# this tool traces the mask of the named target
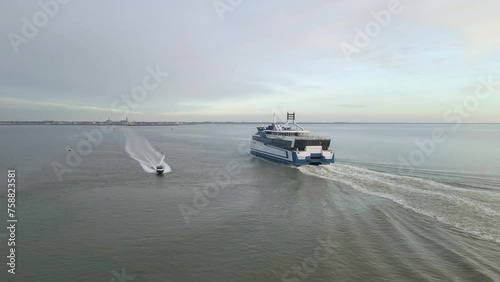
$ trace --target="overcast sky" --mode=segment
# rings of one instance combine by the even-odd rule
[[[121,97],[142,86],[145,79],[151,84],[156,81],[148,79],[148,67],[169,74],[148,91],[144,101],[133,101],[129,116],[130,120],[205,121],[262,121],[270,118],[273,112],[295,111],[299,120],[308,121],[443,122],[444,113],[474,94],[482,76],[493,84],[500,81],[500,0],[402,0],[399,7],[391,12],[388,6],[391,1],[367,0],[336,1],[320,0],[240,0],[134,1],[130,0],[86,1],[72,0],[58,8],[34,34],[23,35],[25,20],[34,23],[33,15],[38,15],[38,23],[43,22],[43,10],[37,1],[2,1],[0,5],[0,31],[3,38],[0,42],[0,120],[91,120],[118,119],[122,114],[115,109]],[[465,122],[500,122],[500,83],[492,95],[472,108]],[[357,29],[364,30],[368,27],[372,32],[367,42],[356,42]],[[375,24],[374,13],[380,13],[379,23]],[[347,56],[346,50],[357,50]]]

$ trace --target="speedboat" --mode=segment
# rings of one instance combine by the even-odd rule
[[[331,139],[327,137],[321,137],[313,135],[295,122],[295,113],[287,113],[287,122],[281,125],[276,123],[276,118],[274,117],[273,121],[270,125],[257,127],[258,132],[252,136],[251,145],[251,154],[265,159],[296,166],[307,165],[321,165],[334,163],[334,155],[333,151],[329,150]],[[293,130],[290,121],[295,126]]]
[[[158,175],[159,174],[163,174],[164,172],[164,167],[161,165],[157,166],[156,165],[155,169]]]

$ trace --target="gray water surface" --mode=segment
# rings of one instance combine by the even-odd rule
[[[0,274],[0,281],[423,281],[500,281],[500,172],[500,125],[462,125],[458,130],[449,125],[306,124],[312,132],[332,137],[332,148],[336,154],[336,164],[330,166],[294,168],[265,161],[249,155],[249,137],[256,131],[253,125],[197,125],[170,127],[118,127],[106,130],[100,143],[59,181],[52,166],[55,161],[66,166],[67,145],[77,152],[78,143],[86,139],[83,130],[97,130],[99,127],[67,126],[0,126],[0,183],[6,183],[7,168],[17,170],[17,275],[9,277],[5,268]],[[130,130],[148,140],[153,150],[166,155],[165,161],[173,170],[161,177],[148,172],[126,151],[127,140],[123,130]],[[445,142],[438,144],[423,162],[410,168],[401,165],[401,157],[408,159],[412,152],[419,149],[414,141],[430,138],[435,128],[442,128],[447,137]],[[6,188],[1,191],[0,210],[6,211]],[[8,248],[1,236],[0,253],[5,262]],[[147,146],[138,141],[131,146]]]

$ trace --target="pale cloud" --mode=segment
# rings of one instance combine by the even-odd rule
[[[358,104],[334,104],[333,106],[337,107],[354,108],[362,108],[366,107],[366,105]]]
[[[471,56],[481,55],[500,47],[500,34],[498,31],[500,27],[500,17],[498,13],[500,10],[500,2],[495,0],[481,0],[477,1],[459,0],[452,0],[430,1],[413,1],[412,7],[402,16],[417,27],[428,27],[429,31],[442,29],[450,31],[458,35],[465,43],[471,52]]]
[[[464,1],[400,0],[405,9],[393,18],[361,53],[348,62],[338,47],[341,42],[352,42],[356,28],[362,28],[373,19],[371,12],[386,8],[390,0],[329,1],[325,0],[297,1],[246,1],[220,21],[210,1],[189,1],[151,0],[147,5],[140,1],[89,1],[69,4],[16,56],[6,40],[0,42],[0,72],[1,119],[74,118],[93,120],[119,116],[109,105],[142,81],[145,66],[158,64],[171,74],[167,83],[163,84],[131,114],[134,118],[145,120],[165,119],[216,120],[239,116],[250,121],[279,104],[304,115],[333,121],[337,119],[407,121],[440,120],[440,112],[456,101],[464,87],[475,84],[478,76],[498,73],[500,66],[499,0]],[[21,18],[31,13],[38,3],[5,1],[0,4],[0,10],[10,12],[0,19],[0,34],[22,30]],[[485,109],[477,112],[478,120],[490,121],[495,118]],[[490,104],[498,103],[500,98],[494,96]]]
[[[48,102],[28,100],[18,99],[12,98],[0,97],[0,107],[9,108],[13,107],[20,108],[28,108],[47,109],[51,110],[56,109],[64,109],[82,111],[96,112],[111,113],[122,113],[120,110],[111,108],[106,108],[91,106],[87,106],[71,104],[56,102]],[[142,115],[142,112],[137,112],[131,111],[130,114]]]

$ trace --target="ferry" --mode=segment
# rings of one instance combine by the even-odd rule
[[[333,151],[329,150],[331,139],[327,137],[321,137],[313,135],[295,122],[295,113],[287,113],[287,122],[281,125],[276,123],[276,118],[274,117],[273,121],[269,126],[257,126],[258,132],[252,136],[251,145],[251,154],[266,159],[295,166],[308,165],[321,165],[334,163],[334,155]],[[290,121],[295,126],[293,130]]]

